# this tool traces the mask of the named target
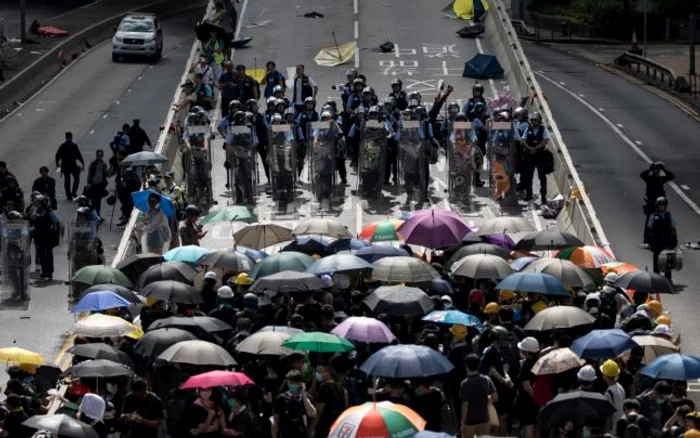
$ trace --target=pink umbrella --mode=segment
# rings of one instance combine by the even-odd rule
[[[220,386],[240,386],[254,383],[245,373],[227,371],[215,370],[190,377],[181,387],[181,389],[210,388]]]
[[[471,230],[463,221],[460,216],[450,211],[431,209],[419,211],[414,213],[398,230],[406,243],[412,244],[434,249],[459,244],[464,236]]]
[[[349,317],[331,331],[331,333],[354,341],[369,343],[377,343],[388,344],[392,342],[397,338],[394,335],[386,325],[377,319],[366,317]]]

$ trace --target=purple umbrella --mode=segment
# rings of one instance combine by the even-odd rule
[[[515,247],[515,242],[511,238],[511,237],[504,233],[495,234],[484,236],[486,242],[499,246],[510,251]]]
[[[387,326],[377,319],[365,317],[349,317],[331,331],[331,333],[354,341],[369,343],[391,344],[396,338]]]
[[[459,244],[461,240],[470,230],[469,228],[458,215],[450,211],[431,209],[417,212],[399,227],[398,231],[406,243],[417,245],[433,249]]]

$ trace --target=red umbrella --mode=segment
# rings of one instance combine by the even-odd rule
[[[181,387],[181,389],[185,389],[208,388],[220,386],[240,386],[254,383],[245,373],[227,371],[215,370],[190,377]]]

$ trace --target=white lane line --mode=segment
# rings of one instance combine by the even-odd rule
[[[363,223],[363,209],[361,204],[357,201],[357,197],[355,197],[356,213],[356,226],[355,235],[357,236],[362,229]]]
[[[637,140],[638,141],[635,141],[636,144],[640,146],[642,145],[642,142]]]
[[[360,61],[359,48],[360,47],[356,46],[355,51],[355,69],[359,69],[360,67]]]
[[[597,116],[613,130],[634,152],[648,164],[654,162],[642,149],[623,132],[606,116],[602,112],[583,99],[577,96],[576,94],[552,80],[542,73],[536,73],[541,77],[571,96],[591,111]],[[683,191],[675,182],[669,182],[668,184],[695,214],[700,216],[700,207],[691,199]]]
[[[531,213],[533,217],[533,220],[535,224],[535,227],[537,231],[541,231],[543,230],[543,226],[539,216],[534,208],[533,204],[531,208]]]
[[[356,20],[354,22],[354,39],[357,40],[359,39],[359,22],[360,21]]]
[[[619,124],[619,123],[615,125],[619,128],[624,128],[624,125],[623,124]]]
[[[687,191],[691,189],[690,188],[688,185],[682,184],[684,185],[680,185],[680,186],[682,189]]]
[[[489,79],[489,84],[494,98],[498,96],[499,94],[494,81],[493,79]],[[476,43],[477,49],[479,54],[484,54],[483,47],[480,39],[476,37]],[[397,47],[397,52],[398,50],[398,45]]]
[[[353,0],[353,13],[356,15],[360,14],[359,13],[358,0]]]

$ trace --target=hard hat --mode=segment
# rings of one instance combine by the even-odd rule
[[[662,305],[659,301],[653,300],[646,302],[647,309],[651,309],[656,315],[661,316],[663,313],[663,307]]]
[[[542,301],[536,301],[531,307],[532,311],[536,314],[543,310],[544,310],[548,307],[547,304]]]
[[[608,377],[615,378],[620,374],[620,370],[618,364],[614,360],[608,359],[602,364],[599,368],[604,377]]]
[[[666,335],[668,336],[672,335],[672,331],[668,325],[663,324],[659,324],[654,328],[653,333],[655,334]]]
[[[253,284],[253,280],[249,278],[248,274],[246,273],[240,273],[236,278],[235,283],[236,285],[245,286]]]
[[[672,320],[669,316],[665,315],[660,315],[655,319],[655,323],[658,325],[665,325],[669,327],[672,325]]]
[[[455,324],[450,328],[450,332],[454,338],[460,339],[464,339],[467,336],[468,330],[466,326],[462,324]]]
[[[525,352],[536,353],[540,351],[540,347],[539,343],[537,339],[533,337],[527,337],[517,344],[518,349]]]
[[[452,306],[453,302],[452,298],[451,297],[447,295],[444,295],[440,297],[440,301],[445,305],[448,306]]]
[[[586,365],[580,369],[577,374],[578,381],[588,382],[592,382],[596,380],[596,373],[594,368],[590,365]]]
[[[682,434],[683,438],[700,438],[700,431],[699,431],[695,429],[691,429]]]
[[[217,280],[218,278],[216,272],[212,271],[209,271],[205,273],[204,278],[206,280]]]
[[[232,290],[229,286],[222,286],[218,289],[217,293],[217,297],[219,298],[226,299],[233,298],[234,294]]]
[[[620,277],[619,275],[613,272],[611,272],[607,274],[604,279],[604,282],[612,284],[614,284]]]
[[[504,327],[499,325],[492,328],[490,335],[491,341],[492,342],[496,340],[502,343],[507,342],[509,337],[508,330]]]
[[[506,301],[511,300],[515,298],[515,294],[513,291],[507,290],[501,290],[499,294],[499,301]]]
[[[498,303],[492,302],[488,303],[485,307],[485,312],[488,314],[496,314],[498,313],[500,309],[500,305]]]

